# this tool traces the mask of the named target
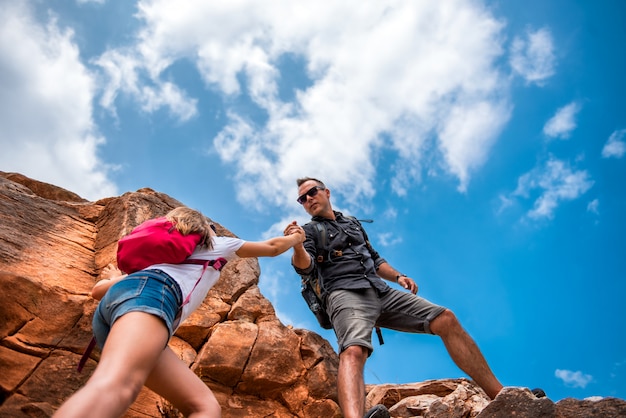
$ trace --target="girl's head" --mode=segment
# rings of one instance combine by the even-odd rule
[[[201,234],[202,238],[199,245],[212,248],[211,232],[212,230],[210,221],[199,211],[186,207],[181,206],[174,209],[165,215],[168,220],[173,223],[176,228],[181,234],[186,235],[193,233]]]

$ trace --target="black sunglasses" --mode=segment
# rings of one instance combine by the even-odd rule
[[[326,188],[319,186],[314,186],[305,193],[302,195],[298,197],[297,201],[299,204],[303,204],[307,201],[307,197],[312,197],[316,196],[319,190],[323,190]]]

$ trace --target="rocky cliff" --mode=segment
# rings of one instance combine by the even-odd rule
[[[84,383],[97,364],[99,352],[95,350],[82,373],[76,373],[76,366],[91,337],[91,317],[97,304],[88,294],[103,267],[115,260],[117,240],[145,219],[161,215],[183,203],[148,188],[92,202],[58,187],[27,178],[19,174],[0,172],[0,417],[49,417],[58,406]],[[257,285],[261,272],[255,259],[238,259],[229,262],[203,304],[178,330],[170,345],[215,393],[222,407],[224,417],[341,417],[336,398],[336,377],[338,358],[329,343],[311,331],[284,326],[277,318],[270,302],[261,294]],[[597,401],[564,400],[555,404],[547,398],[535,399],[527,389],[508,388],[490,404],[482,391],[466,379],[451,379],[412,384],[368,386],[368,404],[385,403],[396,417],[601,417],[626,415],[626,401],[610,398]],[[130,417],[177,416],[169,405],[153,393],[145,389],[125,416]],[[221,235],[230,235],[229,231],[215,222]]]

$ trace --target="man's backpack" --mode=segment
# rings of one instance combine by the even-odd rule
[[[315,316],[320,326],[324,329],[332,329],[332,324],[326,311],[322,297],[323,285],[323,281],[319,271],[318,261],[314,260],[315,265],[311,272],[307,275],[301,275],[302,288],[301,293],[309,308]],[[310,224],[314,224],[318,237],[317,244],[318,242],[317,254],[324,254],[328,252],[327,243],[327,231],[324,222],[311,221]],[[384,344],[382,333],[379,327],[375,327],[375,329],[380,345]],[[354,216],[345,216],[348,218],[361,223]],[[372,222],[372,220],[362,220],[365,222]]]
[[[319,270],[318,260],[312,260],[315,264],[311,272],[307,275],[301,275],[302,288],[301,293],[307,304],[317,319],[320,326],[325,329],[332,329],[332,324],[326,311],[322,297],[323,289],[323,282]],[[327,254],[329,249],[327,247],[327,232],[325,223],[312,220],[309,224],[313,224],[318,235],[317,244],[317,249],[318,259],[320,259],[319,254]],[[359,222],[354,216],[344,216],[347,218]],[[367,222],[371,222],[371,220],[364,220]]]
[[[309,308],[315,316],[320,326],[324,329],[332,329],[332,324],[324,306],[322,299],[322,285],[319,272],[319,267],[316,261],[312,261],[316,264],[308,275],[301,275],[301,280],[302,286],[301,293]],[[324,224],[316,221],[310,221],[315,225],[318,236],[318,252],[325,250],[326,244],[326,228]]]

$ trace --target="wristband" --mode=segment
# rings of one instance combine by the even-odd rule
[[[406,275],[401,273],[397,275],[396,278],[396,282],[398,282],[400,277],[409,277]]]

